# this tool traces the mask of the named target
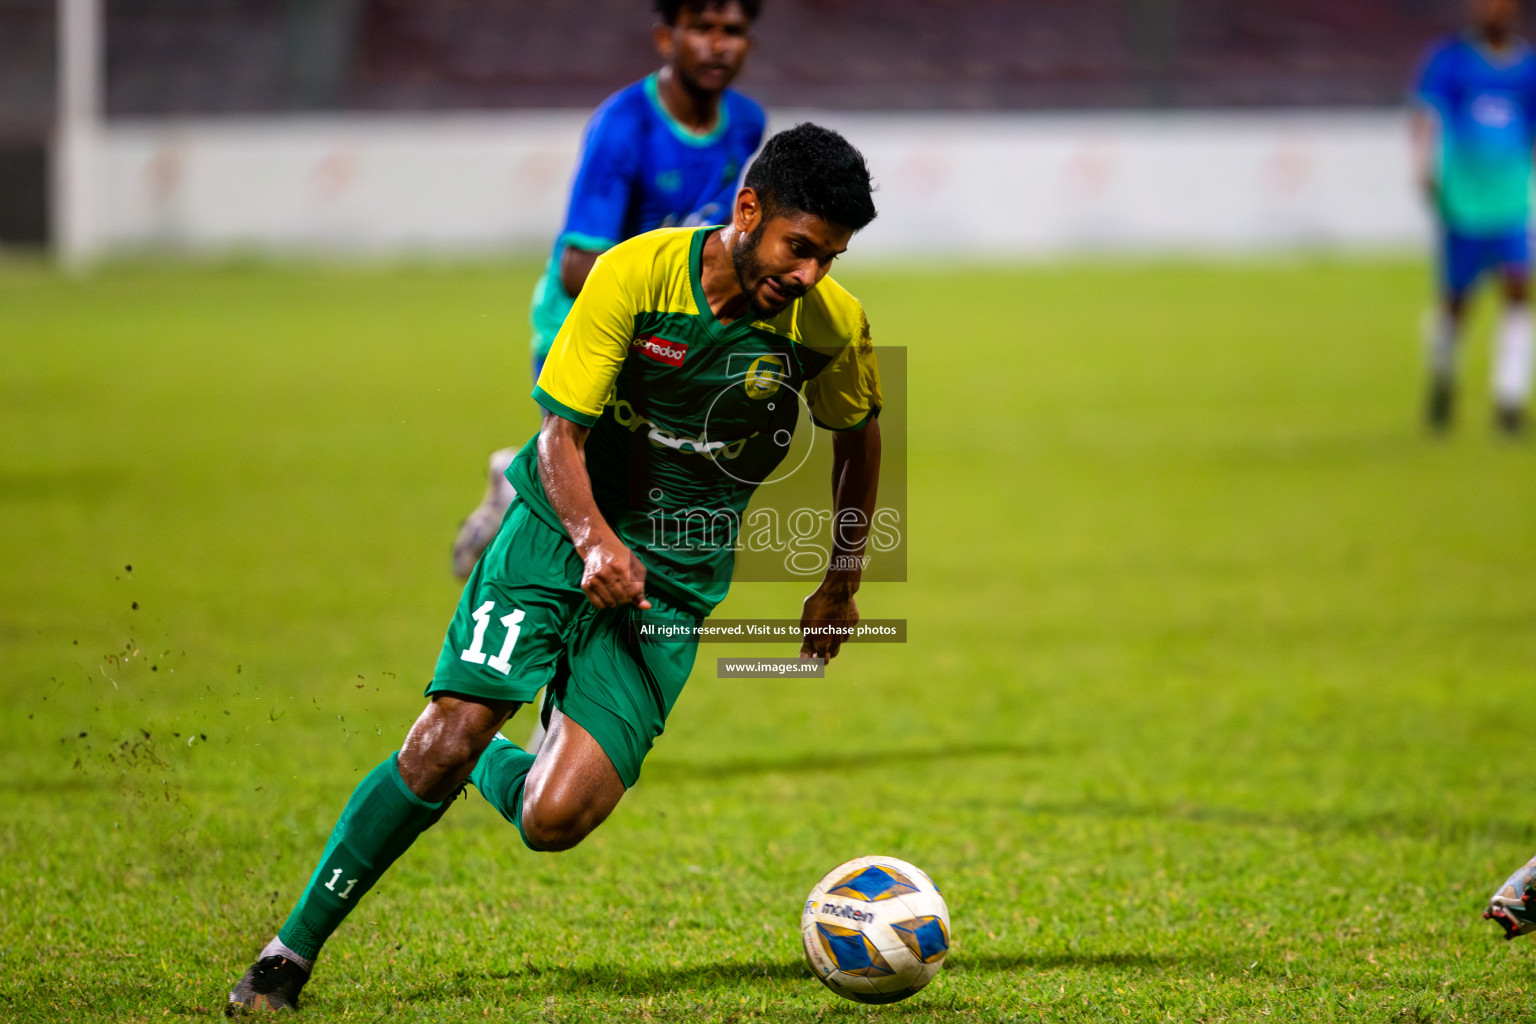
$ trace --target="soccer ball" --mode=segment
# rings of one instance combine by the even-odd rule
[[[924,872],[907,862],[890,857],[870,856],[847,861],[823,877],[806,898],[800,928],[806,959],[815,975],[836,994],[864,1003],[889,1003],[907,998],[925,986],[939,970],[950,945],[949,911],[938,889]]]

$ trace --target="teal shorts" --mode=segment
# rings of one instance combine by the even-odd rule
[[[535,516],[523,501],[513,501],[499,531],[471,574],[449,628],[427,694],[450,693],[526,704],[545,686],[553,705],[597,739],[627,788],[638,780],[641,765],[689,676],[696,655],[697,639],[651,639],[647,637],[684,635],[697,617],[648,590],[651,609],[596,609],[579,587],[584,565],[566,535]]]

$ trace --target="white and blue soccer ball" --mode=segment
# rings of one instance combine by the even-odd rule
[[[949,914],[943,897],[928,875],[908,862],[882,855],[852,859],[825,875],[806,898],[800,929],[807,962],[817,977],[838,995],[864,1003],[890,1003],[909,997],[927,985],[941,968],[951,941]]]

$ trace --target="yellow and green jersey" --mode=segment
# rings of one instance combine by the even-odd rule
[[[867,322],[860,303],[829,276],[772,319],[719,322],[709,309],[701,283],[702,249],[713,228],[656,230],[623,242],[599,258],[555,340],[532,396],[545,409],[591,429],[584,454],[600,513],[648,568],[647,584],[703,617],[728,591],[742,514],[759,483],[770,479],[788,450],[803,406],[819,429],[858,429],[881,410],[880,380]],[[525,445],[505,475],[536,516],[563,530],[538,478],[536,438]]]

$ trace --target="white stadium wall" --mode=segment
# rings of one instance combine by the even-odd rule
[[[865,152],[878,182],[880,217],[860,239],[860,251],[879,257],[948,255],[1041,256],[1082,251],[1215,252],[1296,248],[1387,248],[1413,245],[1427,238],[1429,223],[1412,187],[1405,117],[1398,112],[1161,113],[1060,115],[816,114],[776,116],[777,128],[808,117],[840,129]],[[110,123],[96,140],[90,219],[99,249],[378,255],[422,253],[467,254],[546,248],[558,228],[584,118],[575,112],[237,119]]]

